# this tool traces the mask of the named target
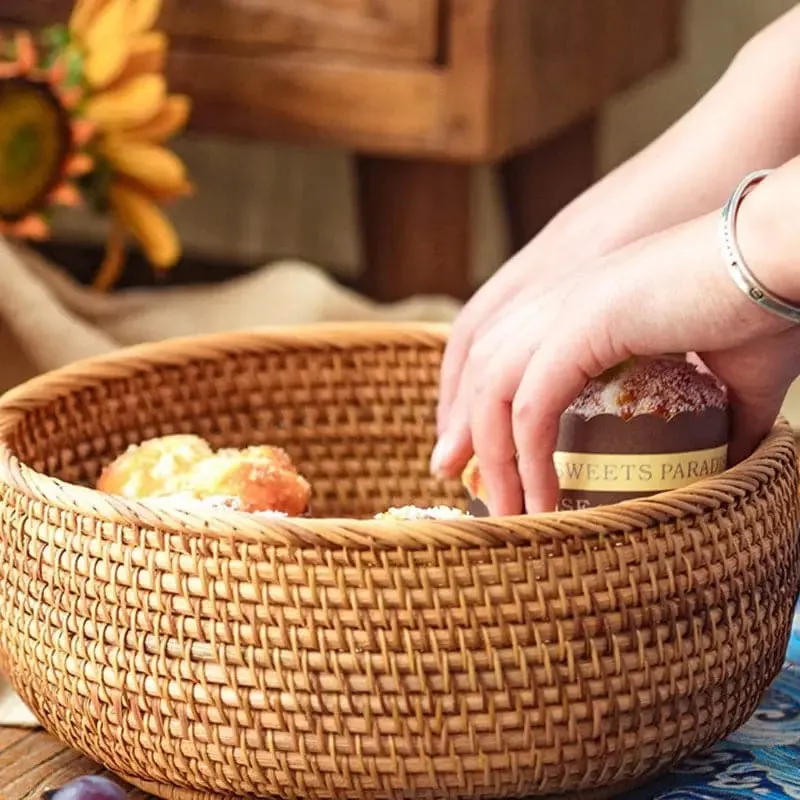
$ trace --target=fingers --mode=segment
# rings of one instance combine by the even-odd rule
[[[481,436],[483,426],[497,425],[503,403],[508,404],[538,338],[530,322],[529,309],[521,308],[497,322],[473,344],[463,366],[457,393],[452,402],[445,425],[431,459],[432,472],[443,477],[455,477],[462,469],[473,452],[482,460],[482,450],[489,459],[505,457],[491,456],[496,448],[492,443],[494,437]],[[507,444],[513,452],[513,439],[508,425]],[[480,425],[475,425],[476,413]],[[481,460],[483,475],[486,468]],[[490,475],[489,484],[494,483]]]
[[[459,391],[460,402],[456,402],[451,408],[440,432],[431,457],[430,468],[432,474],[441,478],[452,478],[457,476],[463,469],[474,452],[470,422],[470,406],[466,401],[471,395],[466,391]],[[472,386],[471,371],[468,360],[461,377],[459,386]]]
[[[456,395],[467,358],[472,345],[475,328],[483,315],[481,307],[480,295],[476,295],[463,309],[452,327],[444,353],[441,370],[439,395],[437,413],[437,432],[439,436],[443,435],[450,419],[450,414],[453,401]]]
[[[523,512],[523,493],[517,470],[517,456],[511,419],[512,400],[525,368],[525,362],[517,362],[507,373],[491,372],[473,404],[470,420],[474,450],[481,467],[481,477],[489,510],[496,515],[515,515]]]
[[[751,455],[772,428],[780,411],[788,387],[771,392],[771,396],[753,402],[751,398],[735,398],[731,404],[731,434],[728,451],[728,461],[730,465],[735,465]]]
[[[573,358],[572,353],[581,353],[584,360],[593,358],[591,346],[580,348],[570,343],[577,337],[586,340],[586,326],[581,323],[584,306],[573,293],[585,283],[562,280],[556,292],[525,292],[507,306],[501,318],[473,344],[463,367],[458,390],[450,408],[447,422],[433,455],[431,468],[442,477],[453,477],[460,472],[474,451],[479,461],[489,508],[493,514],[509,515],[523,512],[523,486],[517,464],[517,452],[526,465],[532,507],[544,507],[555,496],[552,454],[560,415],[585,384],[586,365]],[[544,396],[543,411],[555,415],[550,421],[549,433],[545,421],[537,416],[533,402],[519,392],[526,371],[538,368],[550,373],[528,378],[527,385]],[[552,384],[563,380],[560,353],[577,364],[566,387]],[[544,355],[535,355],[544,342]],[[525,434],[528,424],[534,433]],[[550,370],[550,358],[557,367]],[[555,394],[555,400],[547,401],[550,394]]]
[[[800,370],[800,329],[791,329],[778,335],[755,340],[734,349],[701,354],[702,359],[711,371],[728,387],[731,413],[731,433],[729,443],[729,464],[735,464],[748,457],[770,431],[780,411],[789,388]]]
[[[440,390],[437,413],[437,430],[441,437],[447,426],[453,403],[458,392],[464,368],[477,334],[491,319],[495,312],[505,304],[522,284],[520,261],[511,261],[476,293],[462,310],[452,328],[444,354],[441,371]]]
[[[558,482],[553,462],[553,454],[556,448],[560,418],[597,369],[589,369],[580,359],[580,351],[563,339],[547,341],[531,358],[513,399],[512,412],[513,437],[519,456],[517,468],[527,514],[554,510],[557,502]]]

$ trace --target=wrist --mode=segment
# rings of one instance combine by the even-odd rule
[[[791,163],[768,176],[742,200],[736,223],[736,232],[741,253],[749,269],[768,290],[786,302],[800,307],[800,227],[796,222],[800,213],[800,166]]]

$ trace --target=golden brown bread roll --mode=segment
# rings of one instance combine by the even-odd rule
[[[223,450],[191,466],[183,482],[183,489],[199,499],[216,496],[235,497],[243,510],[251,512],[264,511],[279,511],[291,516],[299,516],[308,512],[311,490],[307,481],[298,474],[288,455],[284,451],[268,447],[252,447],[242,451]]]
[[[240,450],[227,448],[216,452],[200,437],[184,435],[157,438],[130,448],[104,470],[97,484],[98,490],[136,499],[161,498],[207,501],[218,508],[224,506],[250,512],[280,512],[289,516],[299,516],[308,513],[311,491],[310,485],[297,471],[288,454],[280,448],[268,446],[253,446]]]
[[[180,482],[189,468],[199,461],[212,455],[213,451],[207,442],[198,436],[178,434],[152,439],[130,447],[103,471],[97,483],[97,488],[103,492],[138,499],[165,496],[181,491]]]

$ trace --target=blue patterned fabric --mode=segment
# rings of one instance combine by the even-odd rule
[[[783,671],[766,693],[758,710],[745,726],[704,755],[686,761],[668,775],[638,790],[621,796],[618,800],[714,800],[728,798],[758,798],[764,800],[800,800],[800,603],[795,612],[793,631]]]

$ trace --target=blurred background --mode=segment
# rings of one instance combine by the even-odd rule
[[[681,115],[712,85],[745,41],[794,4],[791,0],[202,0],[165,0],[159,24],[172,39],[167,74],[171,90],[192,96],[194,107],[188,131],[174,143],[197,187],[196,195],[170,209],[184,245],[185,259],[165,281],[180,284],[220,280],[280,259],[295,258],[314,264],[373,299],[391,302],[413,295],[443,294],[462,301],[560,208],[595,179],[643,147]],[[108,222],[80,210],[60,212],[55,219],[55,240],[41,249],[83,282],[89,282],[97,265]],[[74,0],[6,0],[0,4],[0,26],[34,27],[67,20]],[[121,286],[153,284],[152,272],[134,259]]]
[[[251,137],[235,139],[192,131],[175,145],[186,159],[199,190],[197,196],[178,205],[173,213],[189,255],[236,265],[258,265],[270,260],[293,255],[323,266],[345,277],[357,274],[364,262],[357,208],[357,178],[352,151],[326,146],[306,147],[287,142],[258,141]],[[597,170],[599,175],[641,148],[690,107],[716,79],[739,48],[758,29],[795,4],[790,0],[690,0],[684,2],[679,23],[679,49],[674,60],[642,76],[631,86],[613,93],[601,104],[596,140]],[[502,262],[510,247],[507,218],[502,209],[500,179],[492,165],[473,165],[471,221],[474,233],[469,247],[470,273],[474,282],[481,280]],[[79,242],[102,239],[104,224],[79,211],[59,216],[58,235]],[[546,4],[571,8],[571,13],[580,15],[585,4],[572,0],[545,0]],[[237,13],[258,6],[256,1],[226,4]],[[358,4],[337,1],[344,15]],[[592,3],[614,5],[615,0],[588,0]],[[635,0],[644,7],[659,0]],[[281,5],[271,0],[262,5],[274,7]],[[296,8],[315,5],[297,1]],[[208,7],[225,5],[212,1]],[[548,175],[550,183],[559,177]]]

